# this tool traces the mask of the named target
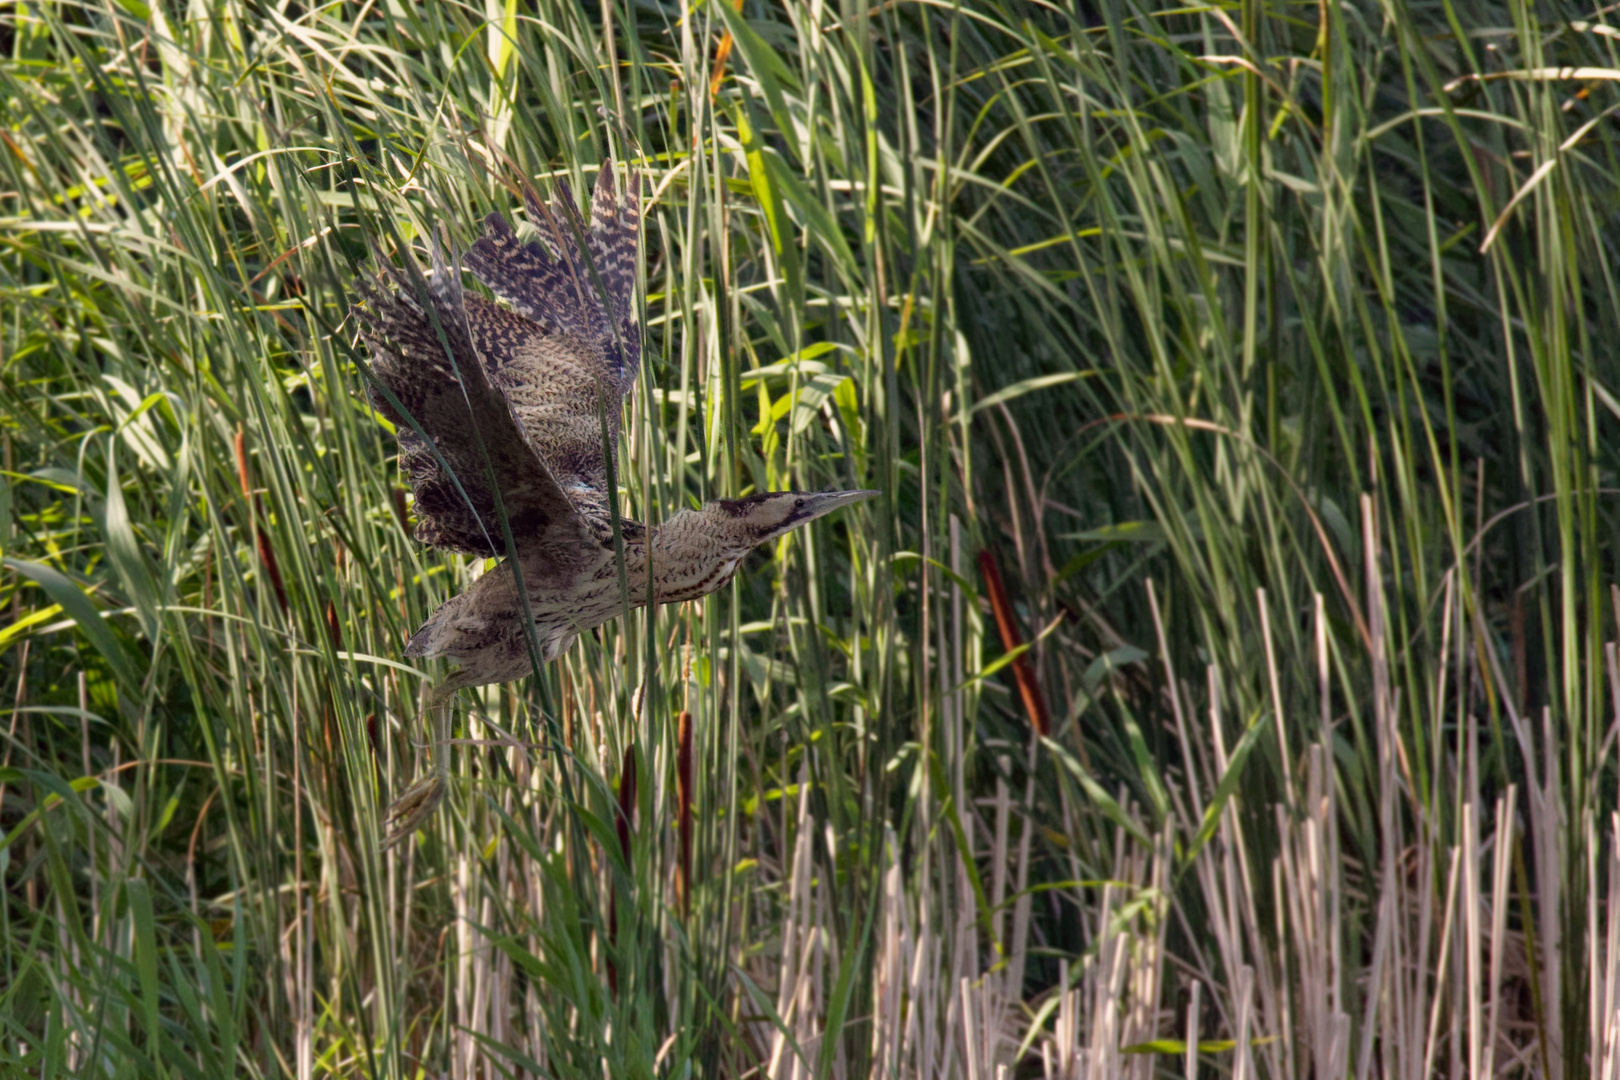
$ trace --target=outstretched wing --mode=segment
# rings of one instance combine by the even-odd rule
[[[482,348],[523,337],[515,327],[504,327],[500,338],[477,330],[461,288],[459,267],[447,267],[437,243],[433,245],[433,270],[426,280],[427,309],[419,301],[411,276],[387,267],[381,288],[368,290],[364,307],[354,308],[373,358],[373,373],[433,443],[431,447],[386,397],[373,388],[375,406],[397,427],[401,465],[416,495],[417,538],[433,546],[494,557],[505,553],[490,470],[515,537],[522,544],[565,549],[591,542],[590,531],[516,421],[505,394],[488,379]],[[486,302],[472,298],[476,311],[496,310]],[[540,328],[531,324],[529,339],[542,337]]]
[[[552,209],[542,205],[532,190],[525,193],[526,210],[544,243],[520,244],[509,222],[499,213],[486,218],[486,234],[467,252],[467,267],[517,315],[468,299],[468,316],[491,380],[506,394],[519,421],[563,488],[587,516],[600,522],[608,515],[602,420],[607,419],[607,448],[617,447],[623,396],[633,387],[640,361],[641,335],[634,299],[639,221],[638,181],[632,174],[624,202],[615,200],[612,162],[604,162],[596,181],[589,226],[582,220],[566,184],[560,183]],[[518,322],[535,326],[544,333],[509,347],[485,347],[481,337],[504,338]]]

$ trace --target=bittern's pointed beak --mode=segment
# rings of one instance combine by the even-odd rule
[[[874,490],[855,490],[853,491],[837,491],[801,494],[797,497],[803,501],[803,506],[796,508],[792,518],[794,525],[803,524],[816,519],[846,506],[878,496],[881,492]]]

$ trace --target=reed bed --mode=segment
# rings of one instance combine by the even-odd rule
[[[1619,34],[1607,9],[1408,2],[1174,6],[997,2],[275,3],[0,3],[0,687],[0,1071],[12,1076],[1026,1078],[1620,1077],[1620,818],[1617,814],[1620,280],[1615,274]],[[420,714],[437,671],[402,661],[407,634],[486,564],[421,548],[348,310],[379,249],[404,257],[441,225],[464,247],[487,212],[515,213],[521,183],[584,192],[606,162],[644,184],[646,358],[616,465],[623,513],[654,523],[701,499],[775,488],[875,487],[884,497],[779,542],[712,598],[618,619],[525,682],[461,694],[447,741],[432,745]],[[447,803],[407,842],[383,852],[379,811],[442,754],[452,769]]]

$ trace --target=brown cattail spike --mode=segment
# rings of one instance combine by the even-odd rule
[[[727,61],[734,44],[732,34],[727,29],[723,33],[717,48],[709,84],[711,101],[716,98],[724,78]],[[743,7],[743,0],[733,0],[732,6],[740,13]]]
[[[252,492],[245,442],[245,429],[239,424],[233,440],[240,486],[252,520],[251,526],[254,534],[257,550],[281,609],[285,615],[289,607],[285,589],[274,552],[265,533],[259,526],[258,521],[263,515],[262,499],[257,499]]]
[[[690,711],[683,710],[679,716],[677,756],[676,760],[678,809],[677,818],[679,861],[677,866],[676,895],[683,917],[689,915],[690,903],[692,828],[692,719]]]
[[[623,756],[618,798],[617,833],[623,858],[628,865],[631,857],[631,824],[636,805],[636,757],[634,743],[626,746]]]
[[[240,487],[244,498],[251,498],[251,486],[245,444],[245,429],[239,424],[234,436],[234,448]]]
[[[636,805],[636,759],[634,743],[626,745],[623,757],[618,796],[618,812],[616,816],[616,829],[622,856],[627,868],[631,860],[631,824]],[[617,969],[611,954],[617,945],[617,889],[610,891],[609,932],[610,955],[607,964],[607,970],[610,992],[616,995],[618,990],[618,977]]]
[[[406,504],[405,493],[402,488],[394,487],[391,493],[395,512],[401,528],[407,536],[412,535],[412,528]]]
[[[1008,654],[1022,645],[1022,637],[1014,618],[1014,614],[993,556],[988,550],[982,550],[977,557],[1004,649]],[[1016,682],[1028,716],[1035,731],[1042,737],[1049,736],[1050,722],[1046,705],[1027,654],[1022,653],[1014,658],[1012,666]]]

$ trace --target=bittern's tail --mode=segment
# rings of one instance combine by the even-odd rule
[[[622,204],[615,199],[612,161],[603,161],[595,186],[588,229],[582,219],[567,184],[559,181],[552,207],[544,206],[532,189],[525,188],[526,215],[539,232],[540,243],[521,244],[504,216],[497,213],[485,218],[486,236],[473,244],[466,257],[466,266],[503,301],[550,332],[569,334],[597,345],[610,360],[612,389],[623,394],[634,380],[640,359],[639,323],[633,310],[639,221],[639,177],[631,173]]]

